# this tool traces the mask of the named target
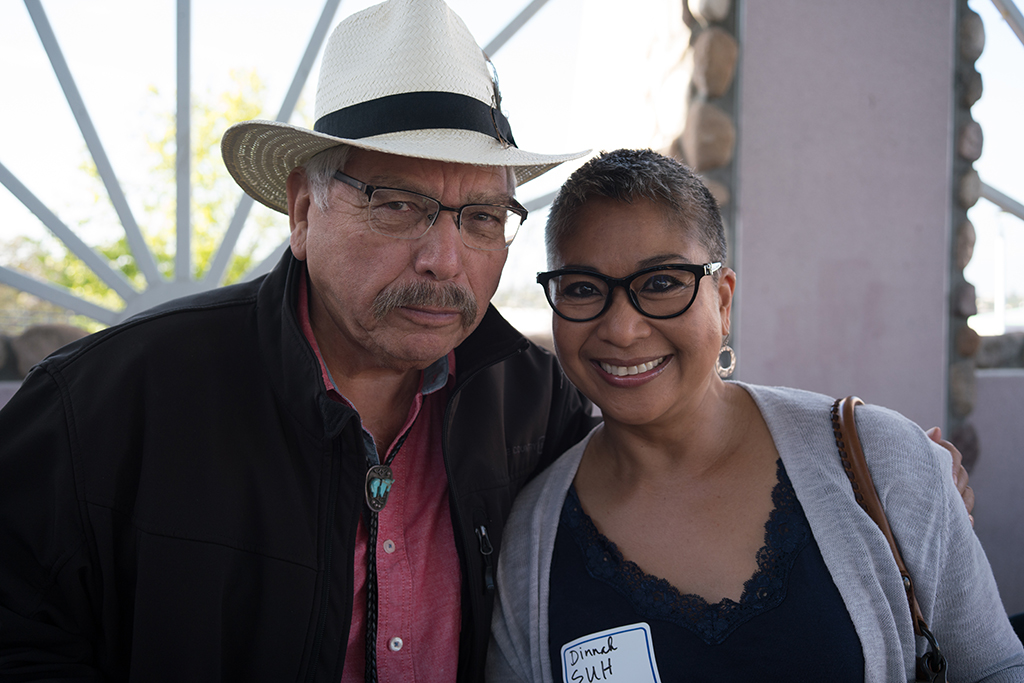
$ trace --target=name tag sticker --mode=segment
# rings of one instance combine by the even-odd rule
[[[561,647],[563,683],[627,682],[632,683],[661,683],[652,644],[650,628],[647,623],[638,623],[586,635]]]

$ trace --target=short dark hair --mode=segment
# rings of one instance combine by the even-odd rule
[[[603,152],[576,170],[562,186],[550,210],[547,222],[545,238],[549,267],[554,267],[553,260],[559,245],[566,235],[575,229],[578,213],[591,197],[603,197],[630,203],[640,199],[646,199],[656,203],[678,219],[684,229],[692,230],[696,238],[707,251],[712,262],[725,262],[727,250],[723,225],[717,203],[706,187],[690,168],[679,162],[649,149],[620,149],[610,152]]]

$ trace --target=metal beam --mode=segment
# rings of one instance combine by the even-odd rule
[[[1024,221],[1024,205],[983,182],[981,183],[981,196],[1005,211]]]
[[[254,200],[247,194],[243,193],[237,205],[229,225],[209,267],[201,280],[213,287],[218,286],[223,280],[239,237],[253,205]]]
[[[993,4],[1007,22],[1022,44],[1024,44],[1024,17],[1014,3],[1013,0],[992,0]]]
[[[109,261],[86,244],[0,162],[0,182],[49,229],[51,233],[63,242],[65,246],[105,283],[126,301],[135,297],[138,293],[121,272],[111,268]]]
[[[176,230],[175,281],[186,282],[192,280],[191,265],[191,180],[190,176],[191,160],[191,107],[190,90],[191,86],[190,33],[191,23],[190,0],[178,0],[176,13],[177,25],[176,123]]]
[[[92,157],[112,203],[125,231],[131,249],[137,263],[150,285],[159,282],[161,278],[155,260],[146,243],[133,216],[78,90],[39,0],[24,0],[41,41]]]
[[[526,24],[532,17],[538,11],[546,4],[548,0],[532,0],[503,30],[484,47],[484,53],[488,56],[492,56]]]
[[[0,266],[0,281],[10,286],[38,297],[79,314],[87,316],[107,325],[117,324],[119,313],[91,303],[81,299],[65,289],[56,287],[27,276],[4,266]]]
[[[275,121],[286,122],[290,119],[314,63],[322,45],[327,36],[331,23],[342,0],[326,0],[319,19],[308,42],[307,46]]]
[[[311,36],[276,119],[279,122],[286,122],[290,119],[314,63],[327,34],[341,0],[327,0]],[[232,219],[210,266],[203,279],[213,285],[221,284],[229,264],[230,259],[253,204],[253,199],[244,193],[234,212]],[[254,274],[252,270],[246,273],[246,279]]]

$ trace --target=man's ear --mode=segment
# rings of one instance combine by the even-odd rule
[[[306,241],[308,229],[309,212],[314,208],[312,203],[305,171],[301,168],[295,168],[289,175],[286,182],[287,203],[290,229],[290,247],[295,258],[299,260],[306,260]]]
[[[731,326],[731,306],[735,290],[736,282],[736,273],[732,269],[723,266],[718,281],[718,291],[720,302],[720,313],[722,324],[722,328],[721,332],[723,337],[728,336]]]

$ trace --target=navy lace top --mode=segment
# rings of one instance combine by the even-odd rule
[[[550,575],[549,644],[554,681],[562,681],[561,646],[586,635],[641,622],[649,624],[656,663],[661,681],[788,680],[864,681],[863,660],[859,639],[840,595],[824,563],[783,465],[778,461],[778,482],[772,493],[774,508],[766,524],[765,543],[757,555],[758,570],[746,583],[739,603],[728,599],[712,605],[697,595],[682,594],[665,580],[645,574],[636,564],[626,561],[613,543],[599,533],[583,509],[574,487],[570,487],[560,517]]]

